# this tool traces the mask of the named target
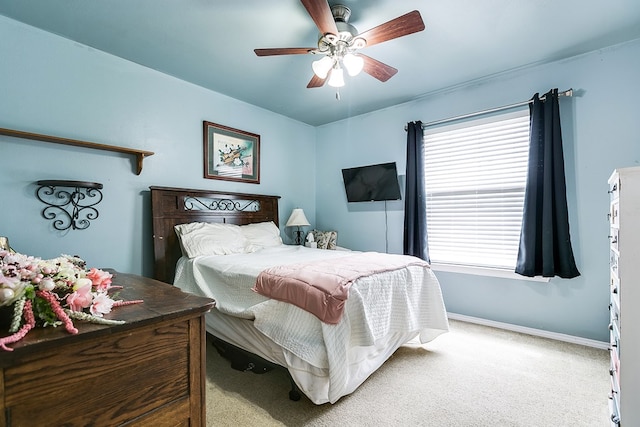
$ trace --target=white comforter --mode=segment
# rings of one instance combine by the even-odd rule
[[[185,291],[213,298],[219,311],[232,316],[254,320],[254,326],[270,339],[308,363],[329,373],[329,401],[333,403],[345,394],[350,374],[347,364],[350,349],[359,346],[372,346],[387,336],[400,332],[413,332],[424,344],[449,329],[439,283],[430,268],[412,266],[359,279],[352,284],[343,317],[337,325],[330,325],[322,322],[315,316],[291,304],[269,299],[252,291],[257,275],[267,267],[350,255],[354,252],[313,249],[300,246],[282,245],[247,254],[197,257],[189,260],[184,258],[179,261],[174,284]]]

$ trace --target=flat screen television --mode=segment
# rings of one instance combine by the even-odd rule
[[[396,162],[385,163],[365,166],[342,169],[342,173],[348,202],[382,201],[389,200],[400,200],[401,196],[397,173]]]

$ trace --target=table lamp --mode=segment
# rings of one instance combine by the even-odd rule
[[[304,213],[303,209],[299,208],[294,208],[285,226],[288,227],[293,227],[293,226],[297,227],[296,235],[295,244],[299,245],[302,244],[301,231],[300,227],[306,226],[310,225]]]

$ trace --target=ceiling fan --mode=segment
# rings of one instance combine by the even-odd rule
[[[272,48],[254,49],[255,55],[262,56],[308,54],[322,55],[322,58],[313,62],[312,67],[314,74],[306,88],[322,87],[327,80],[329,85],[338,88],[344,86],[344,69],[352,76],[358,75],[361,70],[384,83],[397,73],[397,69],[361,53],[360,49],[424,30],[425,26],[420,13],[415,10],[359,34],[354,26],[348,23],[351,11],[348,7],[340,4],[330,6],[326,0],[300,0],[319,30],[320,35],[317,47],[299,48]]]

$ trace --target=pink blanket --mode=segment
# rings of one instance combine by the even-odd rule
[[[426,262],[416,257],[401,255],[367,252],[343,257],[306,263],[293,264],[278,266],[266,269],[259,274],[252,290],[268,297],[293,304],[312,313],[325,323],[336,324],[340,321],[348,295],[351,283],[359,278],[372,275],[378,273],[400,269],[410,265],[430,266]]]

